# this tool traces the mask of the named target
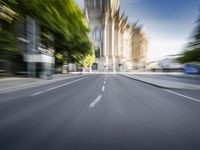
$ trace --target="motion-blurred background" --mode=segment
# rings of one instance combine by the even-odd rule
[[[0,0],[0,77],[17,76],[47,78],[51,78],[54,73],[81,72],[92,72],[114,72],[150,71],[183,72],[193,74],[199,74],[200,50],[200,22],[199,17],[196,21],[196,26],[190,39],[184,48],[180,53],[166,56],[156,60],[149,60],[147,55],[148,53],[148,31],[145,30],[144,26],[140,24],[139,20],[132,23],[128,20],[128,16],[120,8],[120,1],[104,0],[100,1],[92,0],[79,1],[69,0],[33,0],[29,1],[25,0]]]

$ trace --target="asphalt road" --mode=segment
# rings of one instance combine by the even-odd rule
[[[0,150],[200,150],[200,100],[200,91],[184,90],[168,91],[118,75],[88,75],[64,80],[53,83],[6,93],[0,94]]]

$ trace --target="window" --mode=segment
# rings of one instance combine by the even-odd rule
[[[95,28],[95,30],[93,32],[94,39],[97,41],[101,41],[101,29],[99,28]]]
[[[95,57],[98,58],[100,57],[100,48],[95,48]]]
[[[96,0],[96,8],[100,8],[100,0]]]
[[[93,9],[94,7],[94,0],[90,0],[90,8]]]

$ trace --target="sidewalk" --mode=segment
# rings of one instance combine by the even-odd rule
[[[155,86],[162,88],[171,89],[189,89],[193,90],[196,89],[200,89],[200,85],[196,84],[186,83],[175,81],[170,81],[162,79],[158,79],[154,78],[141,76],[138,74],[121,74],[121,75],[138,81],[149,84]]]
[[[174,77],[187,78],[196,79],[200,80],[200,75],[194,75],[181,73],[179,74],[168,74],[166,75]]]
[[[26,88],[31,87],[42,85],[48,84],[63,80],[68,78],[77,77],[81,75],[71,74],[58,74],[53,76],[53,79],[49,80],[42,79],[36,78],[25,78],[15,77],[11,77],[0,79],[0,93],[8,92],[13,91],[17,89],[18,90]]]
[[[187,78],[198,79],[200,80],[200,75],[193,74],[195,75],[191,74],[187,74],[180,72],[151,72],[145,71],[147,72],[126,72],[122,74],[126,74],[131,75],[129,74],[134,75],[165,75],[175,77]]]

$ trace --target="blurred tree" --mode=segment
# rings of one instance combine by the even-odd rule
[[[0,59],[2,59],[8,61],[12,59],[14,60],[12,61],[16,61],[16,56],[17,56],[19,52],[17,47],[17,43],[15,35],[15,21],[14,21],[18,15],[15,11],[4,5],[3,6],[3,2],[0,2]]]
[[[87,35],[89,30],[85,21],[82,13],[78,6],[75,4],[74,0],[30,0],[32,1],[26,0],[1,0],[1,6],[7,7],[15,12],[20,15],[16,18],[21,21],[25,20],[27,14],[28,15],[36,19],[40,23],[41,27],[47,31],[47,32],[51,32],[54,36],[55,41],[54,46],[57,52],[62,54],[64,51],[68,51],[68,55],[62,57],[69,57],[64,59],[75,61],[78,61],[83,58],[87,55],[92,53],[92,46]],[[43,33],[42,36],[43,41],[45,42],[45,33]],[[12,20],[9,15],[6,20]]]
[[[86,56],[85,57],[83,61],[83,66],[86,67],[91,67],[93,64],[95,60],[95,56],[94,51],[93,53]]]
[[[178,59],[179,62],[184,63],[195,62],[200,63],[200,15],[197,21],[197,26],[194,32],[194,34],[192,40],[187,46],[186,48],[187,48],[181,57],[179,58]]]

